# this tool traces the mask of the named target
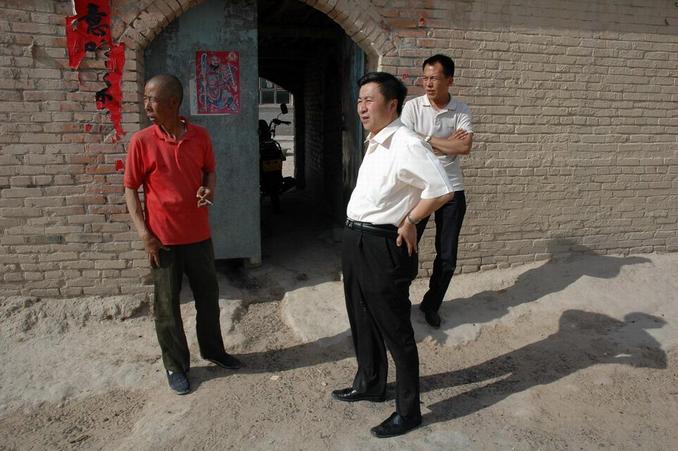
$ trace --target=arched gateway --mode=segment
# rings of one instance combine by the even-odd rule
[[[258,143],[256,135],[258,76],[273,70],[286,76],[295,98],[295,153],[299,184],[307,188],[315,203],[337,219],[341,217],[359,164],[361,128],[354,112],[355,81],[367,68],[380,68],[382,58],[396,49],[386,24],[370,3],[353,1],[295,1],[269,2],[265,0],[156,0],[144,2],[121,1],[113,3],[113,38],[126,44],[131,65],[126,70],[125,80],[137,82],[137,90],[126,89],[127,112],[139,111],[138,120],[144,126],[144,115],[140,108],[144,80],[159,72],[174,73],[184,82],[186,95],[182,113],[196,123],[208,128],[213,138],[218,169],[217,188],[219,195],[211,216],[216,258],[245,258],[256,262],[261,259],[261,216],[258,184]],[[196,55],[200,50],[233,54],[239,59],[238,96],[239,108],[235,114],[201,115],[191,104],[191,96],[195,97]],[[280,51],[271,51],[270,42],[280,42]],[[301,15],[310,21],[290,24]],[[122,120],[135,129],[134,118]],[[278,18],[272,23],[267,19],[277,14]]]

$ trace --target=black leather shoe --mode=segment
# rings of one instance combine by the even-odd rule
[[[438,313],[435,311],[421,310],[424,314],[426,322],[432,327],[437,329],[439,328],[441,323],[441,319]]]
[[[371,432],[375,437],[382,438],[392,437],[404,434],[420,426],[422,422],[421,415],[411,418],[401,416],[397,413],[393,413],[390,417],[379,425],[371,429]]]
[[[357,391],[351,387],[343,389],[335,390],[332,393],[332,397],[336,400],[347,402],[364,401],[378,402],[382,402],[386,399],[384,394],[372,394],[362,393]]]
[[[237,369],[241,368],[242,364],[238,359],[226,353],[221,357],[215,358],[206,357],[205,360],[209,361],[222,368],[229,369]]]

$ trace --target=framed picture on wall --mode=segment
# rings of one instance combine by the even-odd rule
[[[196,54],[195,67],[195,77],[191,82],[191,115],[224,115],[239,114],[240,108],[239,51],[216,51],[198,50]]]

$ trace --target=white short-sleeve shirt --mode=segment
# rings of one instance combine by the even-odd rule
[[[347,207],[347,217],[352,220],[380,224],[389,224],[397,226],[420,200],[435,198],[454,191],[442,166],[434,156],[430,147],[417,135],[397,119],[373,136],[367,136],[368,148],[360,167],[356,184]]]
[[[450,101],[443,109],[437,110],[432,106],[426,94],[405,102],[401,117],[403,124],[420,135],[446,138],[458,129],[463,129],[473,134],[470,108],[464,103],[456,100],[450,96]],[[464,189],[462,172],[456,155],[436,155],[446,172],[455,191],[460,191]]]

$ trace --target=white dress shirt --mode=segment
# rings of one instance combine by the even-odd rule
[[[375,135],[369,134],[366,140],[369,144],[360,167],[356,184],[347,207],[347,217],[352,220],[377,224],[390,224],[398,226],[421,199],[432,199],[454,191],[442,166],[434,156],[430,147],[417,135],[396,119]]]
[[[468,106],[464,103],[456,100],[450,96],[450,101],[442,110],[436,110],[431,104],[426,94],[407,101],[403,108],[401,118],[403,124],[420,135],[446,138],[458,129],[463,129],[472,134],[471,114]],[[462,173],[457,155],[435,155],[443,165],[455,192],[464,190]]]

